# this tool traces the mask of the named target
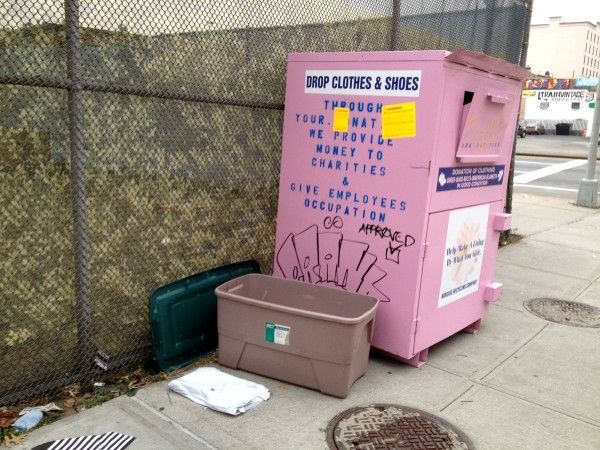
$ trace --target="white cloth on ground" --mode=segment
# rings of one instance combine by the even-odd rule
[[[270,391],[263,386],[225,373],[213,367],[202,367],[180,378],[173,380],[168,383],[169,388],[197,403],[215,410],[234,415],[238,415],[245,412],[270,398]]]

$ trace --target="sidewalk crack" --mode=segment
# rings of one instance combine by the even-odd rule
[[[600,429],[600,423],[594,419],[573,414],[563,410],[549,406],[502,387],[490,383],[486,381],[455,373],[449,370],[434,366],[433,367],[429,362],[428,365],[436,369],[461,378],[472,383],[470,387],[440,410],[442,412],[455,403],[470,390],[477,386],[495,391],[518,400],[534,405],[538,407],[586,424]]]
[[[440,412],[442,412],[457,401],[471,390],[475,385],[476,384],[471,384],[466,390],[461,393],[456,397],[444,406],[444,407],[440,409]]]
[[[549,327],[549,323],[545,323],[541,328],[528,339],[524,342],[516,349],[493,367],[486,372],[481,375],[480,379],[482,382],[497,369],[519,352],[535,339],[543,332]]]
[[[129,397],[139,404],[150,412],[157,416],[166,422],[170,423],[176,428],[211,450],[218,450],[218,448],[212,445],[207,441],[190,430],[177,422],[173,419],[162,413],[151,406],[136,396]]]

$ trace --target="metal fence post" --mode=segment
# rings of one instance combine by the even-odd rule
[[[392,13],[392,26],[390,44],[390,50],[397,50],[398,30],[398,25],[400,14],[400,0],[393,0]]]
[[[439,30],[443,30],[444,29],[445,7],[445,0],[442,0],[441,6],[439,14]],[[438,32],[438,42],[437,47],[441,50],[443,46],[442,41],[442,36],[441,32]]]
[[[514,174],[516,154],[516,143],[517,137],[515,132],[513,144],[509,173],[507,184],[507,192],[505,202],[505,212],[510,214],[512,211],[513,187],[514,183]],[[525,67],[527,58],[529,35],[529,30],[531,22],[531,16],[532,12],[533,0],[527,0],[525,3],[527,11],[520,56],[519,63],[520,67]],[[510,234],[510,230],[502,232],[501,242],[507,240]]]
[[[476,34],[477,26],[479,19],[479,2],[475,2],[475,8],[473,18],[473,24],[471,28],[470,44],[470,48],[474,49],[477,48],[476,43]]]
[[[600,126],[600,77],[597,81],[597,85],[595,99],[595,107],[593,117],[588,150],[588,158],[585,178],[581,180],[578,192],[577,205],[592,208],[598,208],[598,179],[595,174],[596,170],[596,164],[598,149],[598,138]]]
[[[77,371],[81,372],[92,367],[94,349],[91,344],[91,317],[89,267],[89,246],[86,195],[85,180],[85,156],[82,90],[81,42],[80,37],[79,10],[79,0],[65,0],[66,50],[67,76],[69,81],[68,92],[69,137],[71,171],[71,183],[73,191],[74,254],[75,258],[75,280],[76,314],[78,336],[75,359]]]
[[[485,7],[486,11],[486,30],[484,44],[484,53],[490,55],[490,49],[492,41],[493,33],[493,29],[496,13],[496,0],[484,0]]]

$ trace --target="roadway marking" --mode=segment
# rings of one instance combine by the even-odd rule
[[[587,160],[573,160],[562,163],[555,164],[535,170],[529,172],[524,174],[519,175],[514,178],[514,184],[526,184],[538,179],[545,177],[570,169],[581,166],[587,164]]]
[[[530,188],[548,190],[552,190],[570,192],[578,192],[578,189],[564,188],[549,186],[537,185],[525,184],[521,184],[515,183],[514,185],[518,187],[526,188]]]

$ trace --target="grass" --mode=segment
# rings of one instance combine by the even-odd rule
[[[53,402],[64,410],[63,411],[46,413],[36,428],[50,424],[60,419],[82,411],[96,407],[121,395],[133,396],[139,388],[153,383],[171,380],[181,376],[189,371],[216,362],[217,354],[213,351],[187,366],[168,373],[160,372],[154,364],[128,367],[119,372],[115,372],[104,376],[102,385],[94,386],[92,392],[85,392],[80,389],[80,385],[76,384],[66,386],[62,389],[36,398],[31,398],[28,402],[11,406],[9,410],[15,415],[25,406],[40,405]],[[16,436],[23,439],[27,439],[27,433],[18,432],[14,427],[0,428],[0,448],[6,440]]]

